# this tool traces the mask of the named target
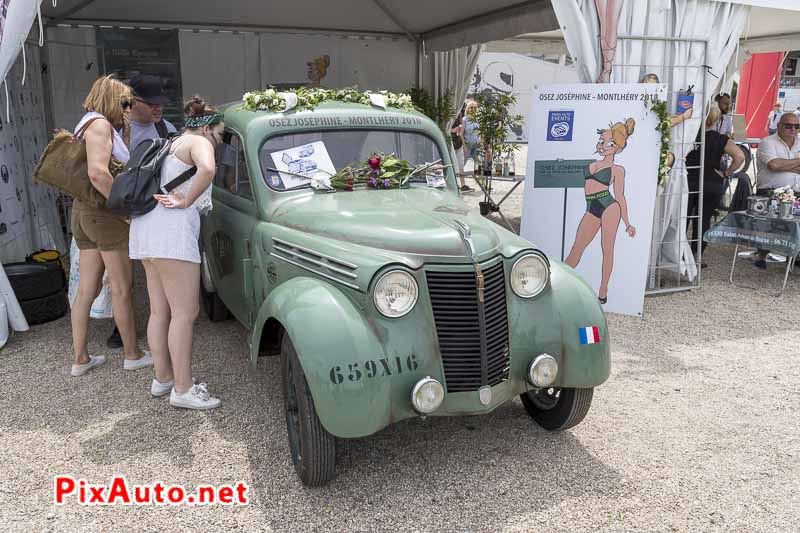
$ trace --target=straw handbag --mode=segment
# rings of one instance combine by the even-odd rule
[[[58,130],[53,139],[46,148],[33,172],[33,182],[49,185],[89,205],[101,206],[105,203],[105,199],[93,186],[88,176],[87,156],[85,142],[83,135],[88,127],[100,117],[89,119],[75,134],[65,130]],[[112,176],[119,172],[124,165],[112,157],[109,167]]]

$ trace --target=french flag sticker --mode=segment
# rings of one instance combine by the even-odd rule
[[[598,326],[591,326],[589,327],[585,327],[579,328],[579,332],[580,342],[583,345],[599,343],[600,341],[600,337],[599,330]]]

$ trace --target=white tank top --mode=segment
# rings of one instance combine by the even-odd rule
[[[130,153],[121,136],[117,131],[112,128],[114,135],[112,147],[112,156],[124,164],[130,159]],[[105,118],[103,115],[97,112],[87,112],[76,126],[74,132],[77,133],[84,124],[91,118]]]

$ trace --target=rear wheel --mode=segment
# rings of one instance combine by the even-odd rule
[[[210,321],[215,322],[226,321],[229,317],[229,311],[216,292],[210,293],[201,287],[201,297],[204,309]]]
[[[296,471],[303,483],[308,486],[321,486],[330,481],[335,475],[335,437],[326,431],[319,420],[310,391],[296,352],[288,335],[284,334],[281,346],[281,367],[284,401],[289,445],[293,463]]]
[[[582,389],[578,388],[555,388],[551,387],[534,392],[522,393],[521,399],[524,406],[529,415],[534,421],[545,429],[552,431],[566,430],[579,424],[585,417],[591,405],[593,394],[593,388]]]
[[[212,284],[210,273],[207,262],[207,258],[205,252],[202,253],[201,276],[201,298],[204,309],[210,321],[215,322],[223,321],[228,319],[230,314],[228,309],[217,293],[209,288]]]

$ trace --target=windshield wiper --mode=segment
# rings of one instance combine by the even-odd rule
[[[280,170],[270,167],[265,166],[264,169],[273,172],[280,174],[285,174],[293,176],[298,177],[312,181],[321,185],[328,191],[335,191],[336,189],[330,185],[326,183],[320,179],[288,171]],[[322,172],[329,173],[322,169],[315,169]]]

